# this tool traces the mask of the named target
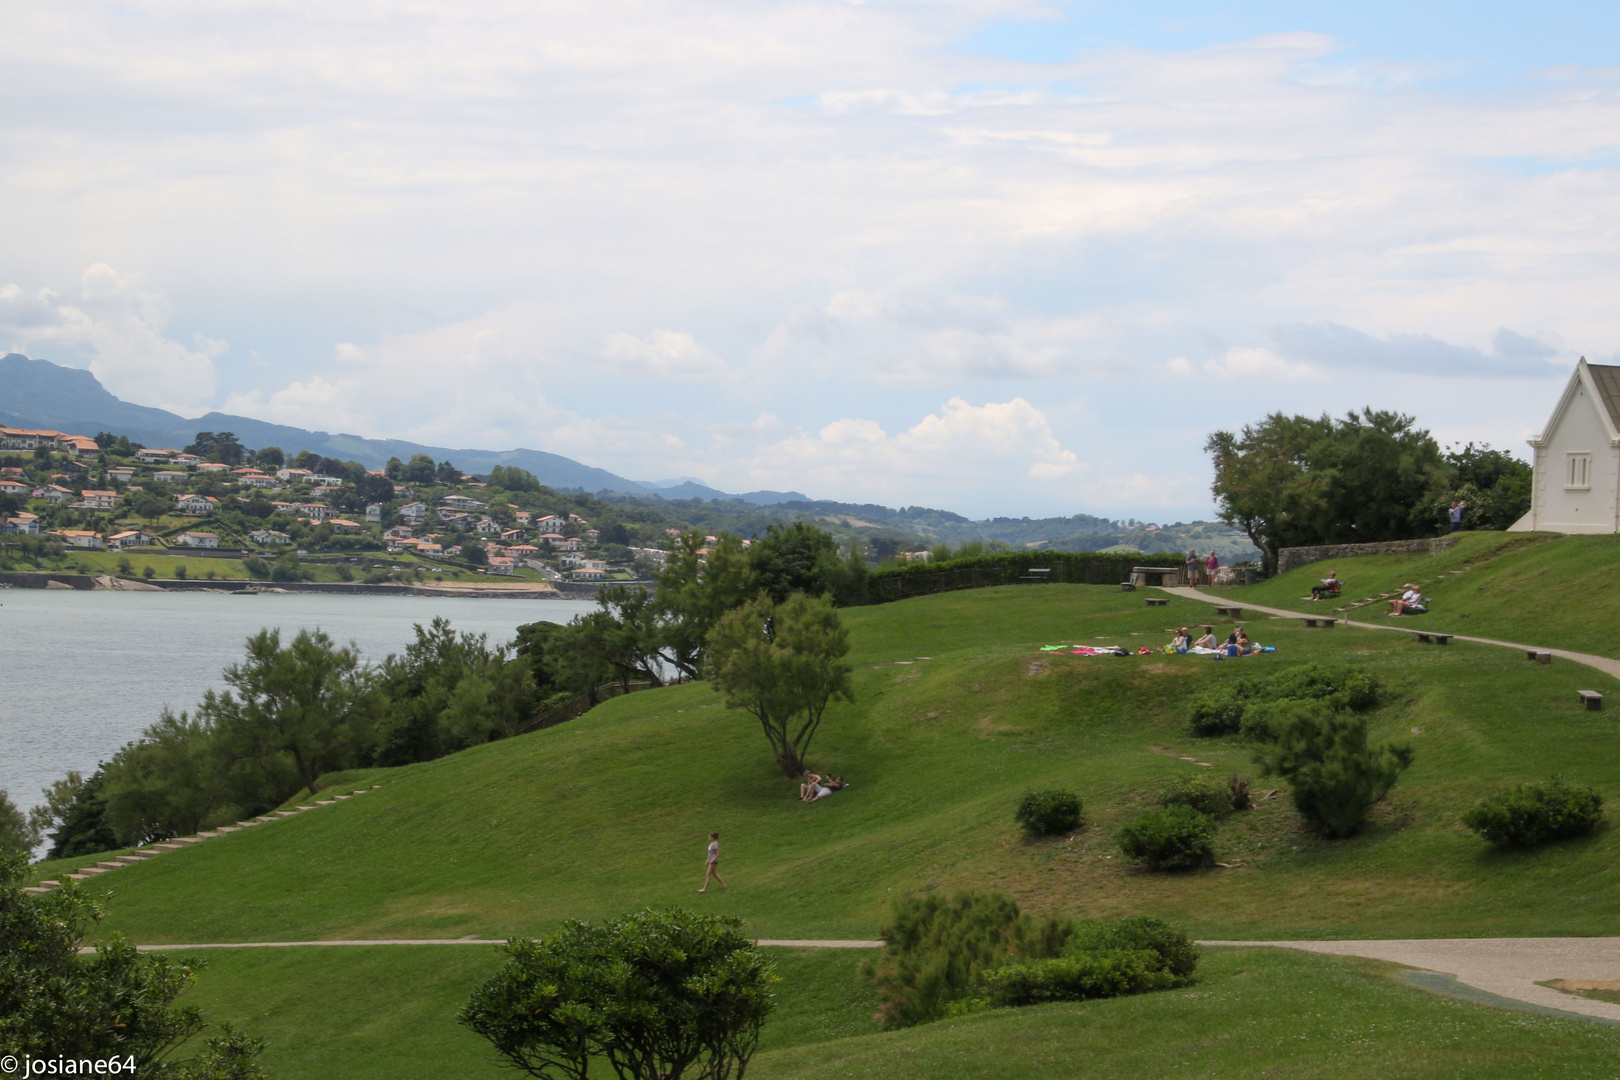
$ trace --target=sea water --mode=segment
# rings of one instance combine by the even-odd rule
[[[344,596],[299,593],[243,595],[197,592],[118,592],[0,589],[0,789],[23,811],[42,801],[40,790],[72,769],[86,775],[160,716],[161,709],[191,710],[207,689],[224,689],[223,668],[244,658],[246,638],[265,628],[279,628],[285,643],[301,629],[322,629],[340,644],[356,643],[364,659],[376,664],[414,640],[414,626],[443,616],[456,630],[487,634],[491,643],[511,641],[517,626],[535,621],[565,622],[596,607],[592,600]]]

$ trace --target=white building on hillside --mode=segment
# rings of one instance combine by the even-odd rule
[[[1531,511],[1510,527],[1510,531],[1549,531],[1567,533],[1620,533],[1620,366],[1591,365],[1583,357],[1542,432],[1528,441],[1535,452]]]

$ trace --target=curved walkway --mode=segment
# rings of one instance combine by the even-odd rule
[[[1435,633],[1445,632],[1429,629],[1434,625],[1426,619],[1422,628],[1356,621],[1336,615],[1326,617],[1321,613],[1304,612],[1243,603],[1231,597],[1213,597],[1189,586],[1157,586],[1159,590],[1173,595],[1224,606],[1228,605],[1276,616],[1296,618],[1332,617],[1353,628],[1413,633],[1420,629]],[[1588,666],[1616,678],[1620,678],[1620,660],[1598,655],[1459,634],[1449,634],[1455,640],[1485,644],[1523,651],[1532,650],[1547,652],[1554,656]]]
[[[1198,944],[1209,946],[1289,948],[1319,954],[1368,958],[1454,975],[1457,982],[1491,994],[1567,1013],[1620,1022],[1620,1006],[1563,992],[1537,984],[1555,980],[1620,983],[1620,938],[1508,938],[1342,941],[1203,941]]]

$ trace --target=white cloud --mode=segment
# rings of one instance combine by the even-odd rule
[[[1536,382],[1574,357],[1620,350],[1620,171],[1610,163],[1620,104],[1611,73],[1567,67],[1490,94],[1434,91],[1434,67],[1373,56],[1347,64],[1338,43],[1289,13],[1252,38],[1181,50],[1087,45],[1056,64],[1022,63],[961,48],[991,21],[1060,17],[1035,0],[881,4],[667,0],[492,6],[384,0],[359,19],[345,9],[277,2],[219,9],[187,0],[127,17],[120,6],[96,0],[71,8],[27,4],[11,13],[0,46],[16,99],[0,116],[8,289],[0,298],[0,337],[33,353],[94,364],[115,391],[145,402],[198,409],[222,389],[229,406],[286,422],[459,445],[528,443],[633,475],[747,476],[756,450],[810,433],[802,478],[787,454],[763,459],[776,487],[869,482],[832,464],[870,453],[919,482],[916,419],[944,400],[1026,402],[1088,469],[1054,456],[1020,456],[997,512],[1020,513],[1045,489],[1075,498],[1157,500],[1184,473],[1203,432],[1280,408],[1310,410],[1354,399],[1385,406],[1408,373],[1453,379],[1423,422],[1503,441],[1493,379]],[[1065,424],[1061,408],[1084,394],[1100,423]],[[178,325],[174,311],[210,313],[205,339]],[[142,286],[110,270],[76,281],[85,265],[139,270]]]
[[[88,361],[88,366],[109,390],[127,400],[186,413],[202,410],[213,398],[216,382],[214,362],[228,350],[227,343],[194,332],[191,347],[167,337],[164,333],[173,311],[163,294],[141,290],[134,276],[120,274],[105,263],[96,263],[82,273],[79,300],[68,302],[48,288],[26,292],[16,284],[0,285],[0,334],[9,344],[9,349],[63,362]]]
[[[654,379],[708,379],[725,375],[730,370],[721,358],[697,342],[690,334],[659,329],[640,339],[626,333],[609,334],[602,353],[613,369],[622,375]]]
[[[1173,357],[1167,365],[1172,374],[1182,378],[1203,377],[1219,380],[1247,382],[1260,387],[1274,380],[1289,381],[1320,380],[1323,373],[1306,363],[1290,361],[1266,349],[1246,346],[1229,346],[1217,356],[1207,360],[1201,365],[1195,365],[1184,357]]]

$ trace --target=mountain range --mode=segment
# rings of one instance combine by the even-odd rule
[[[191,443],[199,431],[232,432],[248,448],[278,446],[290,457],[303,450],[380,469],[393,456],[407,461],[414,454],[426,454],[437,462],[448,460],[468,473],[487,474],[496,464],[528,470],[543,484],[556,489],[658,496],[667,499],[717,499],[765,505],[808,499],[800,492],[759,491],[737,494],[721,492],[690,478],[652,482],[635,481],[554,453],[523,448],[501,451],[438,447],[401,440],[364,438],[353,434],[312,431],[215,411],[191,420],[166,410],[125,402],[107,390],[91,372],[13,353],[0,357],[0,425],[61,430],[71,434],[92,435],[105,430],[148,446],[181,448]]]

